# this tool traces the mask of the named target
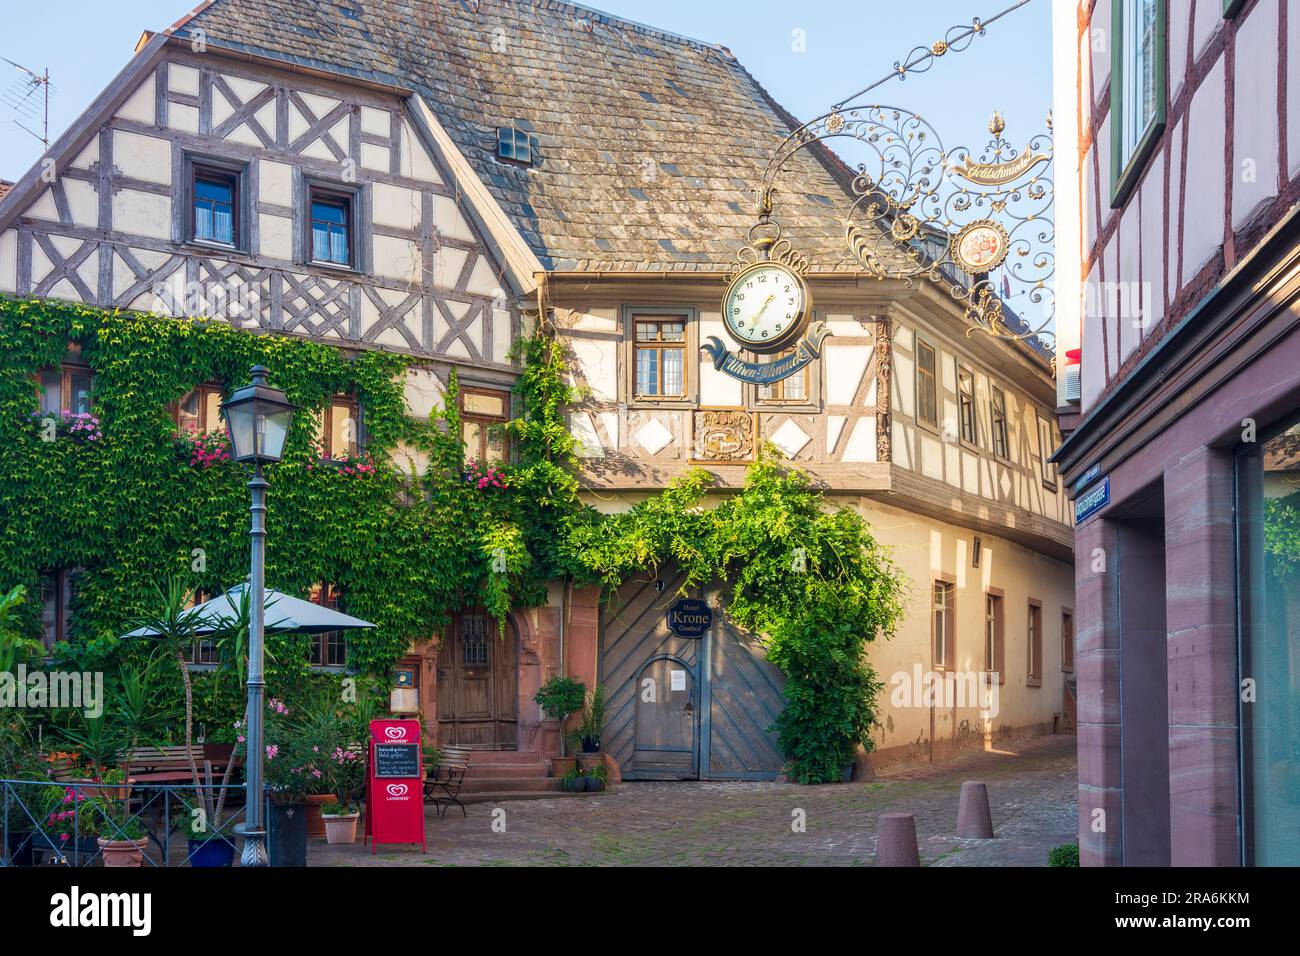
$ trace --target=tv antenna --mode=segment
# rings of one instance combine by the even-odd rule
[[[19,75],[8,87],[0,91],[0,102],[9,107],[16,115],[12,122],[43,143],[44,148],[49,148],[49,101],[52,90],[48,67],[41,74],[6,58],[0,57],[6,63],[15,68]],[[27,124],[40,125],[41,133],[34,132]]]

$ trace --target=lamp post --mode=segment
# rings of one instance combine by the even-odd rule
[[[249,656],[247,682],[247,742],[245,823],[238,829],[245,838],[240,865],[252,867],[268,865],[263,814],[263,718],[265,686],[263,666],[264,654],[264,588],[266,491],[268,484],[262,473],[262,465],[279,462],[296,405],[287,401],[283,392],[266,385],[267,368],[257,364],[251,370],[251,384],[238,389],[221,406],[227,425],[235,460],[253,464],[253,475],[248,484],[251,494],[251,572],[250,576],[251,608],[249,627]]]

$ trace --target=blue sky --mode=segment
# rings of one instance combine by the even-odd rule
[[[928,45],[954,25],[967,24],[975,15],[986,19],[1009,6],[1014,0],[931,0],[927,3],[874,0],[748,0],[603,0],[588,6],[679,34],[727,46],[782,105],[801,118],[811,118],[885,74],[916,45]],[[1051,102],[1050,39],[1051,1],[1035,0],[994,24],[965,51],[941,58],[929,72],[887,84],[865,101],[903,107],[925,116],[938,131],[946,147],[966,144],[978,151],[988,138],[985,123],[994,108],[1007,117],[1007,137],[1017,144],[1041,129]],[[197,0],[45,0],[39,3],[13,4],[5,11],[0,56],[39,72],[48,67],[52,77],[50,136],[55,140],[126,63],[142,30],[167,27],[193,8]],[[0,178],[14,180],[40,157],[41,143],[14,124],[15,112],[0,102]],[[20,74],[0,62],[0,94],[9,92]],[[796,30],[803,31],[804,52],[795,52]]]

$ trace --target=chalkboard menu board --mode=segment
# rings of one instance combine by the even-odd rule
[[[374,778],[418,778],[421,774],[419,751],[419,744],[376,743],[374,745]]]

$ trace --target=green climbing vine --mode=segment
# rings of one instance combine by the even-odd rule
[[[563,344],[542,330],[517,344],[519,415],[505,427],[518,451],[514,465],[465,461],[453,373],[442,407],[424,422],[406,415],[401,377],[409,360],[375,350],[349,357],[333,347],[294,338],[250,334],[220,322],[177,320],[54,303],[0,298],[0,592],[19,585],[36,594],[41,569],[84,568],[75,598],[73,639],[56,650],[61,665],[108,670],[147,654],[146,642],[121,640],[122,625],[146,612],[165,578],[181,573],[191,587],[215,592],[247,576],[247,471],[224,457],[220,435],[194,441],[179,434],[166,409],[192,388],[214,380],[227,389],[245,382],[253,363],[271,368],[271,381],[300,406],[281,463],[269,469],[267,583],[300,596],[320,581],[339,588],[347,611],[379,625],[350,637],[349,665],[361,673],[384,678],[413,641],[428,639],[461,607],[483,605],[501,622],[510,609],[545,603],[547,582],[564,578],[614,589],[635,572],[670,560],[681,564],[689,586],[716,583],[724,589],[726,612],[736,624],[766,638],[769,658],[786,674],[786,706],[775,726],[793,778],[809,783],[836,779],[859,745],[869,746],[879,685],[864,653],[869,642],[891,632],[902,615],[904,580],[857,511],[832,508],[806,478],[765,453],[751,468],[744,488],[707,508],[711,477],[698,469],[623,513],[607,517],[583,502],[566,408],[572,401]],[[34,372],[61,363],[71,342],[94,372],[93,415],[52,421],[39,413]],[[359,399],[368,455],[354,462],[321,463],[315,450],[313,416],[340,392]],[[309,671],[305,638],[275,635],[268,639],[268,681],[283,692],[326,679]],[[239,683],[219,673],[197,681],[197,719],[225,728],[239,714]],[[399,445],[426,455],[430,467],[417,479],[393,464]],[[29,636],[40,634],[40,601],[27,601],[15,608],[16,625]]]

